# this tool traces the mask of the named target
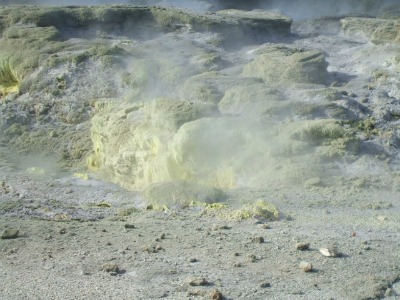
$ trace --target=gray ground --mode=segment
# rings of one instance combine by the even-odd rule
[[[84,181],[69,177],[51,179],[24,173],[2,165],[2,208],[1,229],[14,228],[19,230],[18,238],[0,240],[1,264],[0,295],[2,299],[211,299],[217,289],[227,299],[376,299],[380,298],[399,299],[400,291],[399,241],[400,231],[398,196],[386,192],[368,193],[362,192],[345,195],[341,193],[324,194],[312,192],[302,193],[275,191],[233,191],[231,197],[264,197],[274,203],[284,214],[280,221],[264,222],[253,219],[243,221],[227,220],[205,213],[204,208],[191,208],[183,210],[155,211],[141,207],[138,196],[96,180]],[[325,257],[318,250],[336,244],[339,257]],[[303,261],[312,263],[313,272],[303,272],[298,265]],[[298,242],[311,243],[308,250],[295,249]],[[111,207],[95,206],[102,202],[108,203]]]

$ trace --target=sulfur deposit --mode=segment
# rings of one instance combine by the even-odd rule
[[[267,11],[224,10],[213,14],[161,7],[99,6],[95,7],[23,7],[2,7],[1,12],[1,43],[0,84],[2,99],[2,136],[7,144],[22,151],[52,154],[61,166],[81,171],[90,170],[110,181],[132,190],[143,190],[153,184],[180,180],[225,189],[281,185],[300,186],[308,179],[318,177],[333,186],[344,177],[365,176],[371,164],[388,175],[385,161],[392,160],[391,169],[396,170],[397,129],[395,124],[397,103],[381,105],[383,89],[390,86],[388,97],[398,97],[398,84],[390,76],[398,71],[396,16],[381,12],[376,18],[346,17],[335,21],[339,29],[338,36],[360,43],[371,41],[376,44],[372,50],[362,45],[349,55],[365,60],[384,43],[391,43],[385,62],[372,62],[360,69],[341,70],[331,58],[327,47],[303,45],[301,36],[312,24],[299,21],[290,32],[291,18]],[[352,77],[363,76],[368,84],[359,86]],[[383,181],[390,186],[394,183],[389,174]],[[357,90],[357,99],[343,90]],[[279,37],[280,43],[270,43]]]

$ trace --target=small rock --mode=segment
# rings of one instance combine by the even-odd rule
[[[154,246],[144,245],[141,247],[141,250],[144,252],[152,253],[156,253],[158,252],[155,248]]]
[[[242,267],[242,264],[239,262],[237,262],[233,264],[233,267]]]
[[[59,232],[59,234],[65,234],[67,232],[66,228],[62,228]]]
[[[135,227],[135,225],[133,224],[124,224],[124,228],[127,229],[134,229]]]
[[[263,282],[261,283],[260,284],[260,288],[267,288],[271,287],[271,284],[268,282]]]
[[[296,249],[299,250],[303,250],[301,251],[307,250],[309,249],[310,243],[304,242],[300,242],[296,244]]]
[[[247,260],[250,262],[256,262],[257,261],[257,257],[254,255],[252,254],[247,256]]]
[[[158,251],[163,250],[163,247],[162,246],[157,244],[154,248],[154,249]]]
[[[302,261],[299,265],[300,269],[304,272],[311,272],[313,269],[313,267],[311,263],[304,261]]]
[[[387,220],[386,216],[381,215],[376,218],[381,222],[383,222]]]
[[[4,230],[1,236],[1,239],[14,239],[18,237],[19,231],[20,230],[9,228],[11,229],[8,229]]]
[[[223,296],[221,292],[217,290],[213,290],[215,291],[212,291],[211,295],[211,299],[214,300],[222,300],[223,298]]]
[[[187,260],[191,263],[199,262],[198,261],[198,259],[194,258],[190,258]]]
[[[264,238],[262,237],[254,237],[253,239],[252,237],[252,242],[255,243],[264,243]]]
[[[212,228],[213,231],[224,230],[229,230],[232,228],[226,225],[214,225]]]
[[[209,283],[205,278],[201,277],[199,278],[191,278],[188,280],[188,284],[191,286],[205,286],[209,284]]]
[[[160,239],[165,239],[166,238],[166,234],[164,233],[162,233],[160,237]]]
[[[103,264],[101,268],[102,271],[112,274],[110,273],[117,273],[119,272],[119,268],[118,265],[109,263],[105,263],[107,264]]]
[[[336,257],[340,256],[340,252],[338,252],[337,247],[335,245],[331,245],[331,246],[320,248],[319,250],[322,255],[328,257]]]

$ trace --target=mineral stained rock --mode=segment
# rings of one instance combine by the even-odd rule
[[[275,45],[262,48],[257,51],[255,60],[245,66],[243,73],[244,76],[251,77],[257,77],[261,78],[268,83],[277,83],[283,84],[302,83],[326,84],[328,80],[327,64],[323,52],[315,50],[309,51],[301,49],[295,49],[281,45]]]
[[[346,38],[353,41],[364,43],[369,41],[375,44],[385,44],[389,43],[394,44],[400,44],[400,18],[394,19],[363,18],[361,17],[349,17],[341,20],[342,26],[341,34]]]
[[[158,184],[183,182],[225,190],[234,188],[304,185],[309,179],[320,178],[322,184],[310,186],[314,189],[326,188],[325,176],[340,176],[342,170],[346,170],[348,162],[359,164],[356,170],[363,170],[363,165],[375,164],[379,158],[389,154],[395,157],[398,135],[394,124],[386,125],[398,117],[399,105],[390,98],[399,95],[398,84],[393,79],[398,72],[398,55],[396,51],[396,16],[373,18],[345,17],[342,21],[342,36],[337,36],[337,27],[327,39],[340,39],[354,31],[372,32],[383,41],[391,41],[391,52],[384,52],[390,69],[373,61],[365,70],[366,74],[370,89],[352,91],[346,84],[358,76],[346,73],[320,40],[318,47],[304,43],[299,36],[291,35],[292,19],[264,10],[241,11],[227,5],[227,9],[213,13],[161,7],[116,5],[88,7],[5,6],[0,8],[0,98],[2,102],[0,118],[2,143],[22,152],[40,153],[44,160],[50,160],[50,153],[58,163],[79,173],[87,167],[107,180],[132,190],[144,190]],[[354,61],[363,60],[382,44],[372,50],[367,49],[354,52]],[[305,34],[308,27],[318,27],[322,21],[306,23],[301,34]],[[379,35],[375,27],[383,28],[394,27]],[[341,17],[328,19],[338,27]],[[165,203],[169,204],[174,197],[166,197]]]

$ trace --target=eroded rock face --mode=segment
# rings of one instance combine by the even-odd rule
[[[310,51],[300,49],[296,49],[281,45],[275,45],[259,49],[256,54],[256,59],[244,67],[243,75],[249,77],[257,77],[261,78],[267,83],[290,84],[297,83],[326,84],[328,80],[327,64],[323,52],[314,50]]]
[[[366,18],[361,18],[352,17],[348,18],[341,19],[342,27],[341,34],[346,38],[358,42],[364,43],[369,41],[375,44],[388,44],[386,43],[399,44],[400,42],[400,19],[388,19]]]
[[[319,184],[306,184],[307,188],[333,183],[341,176],[363,173],[372,164],[384,169],[384,159],[397,154],[398,136],[395,123],[400,111],[396,98],[400,89],[393,74],[398,74],[398,54],[395,42],[385,54],[386,66],[378,60],[371,62],[372,53],[387,46],[365,44],[365,48],[355,52],[338,34],[339,18],[328,18],[329,24],[335,24],[334,30],[329,30],[323,19],[307,22],[297,28],[301,36],[288,36],[291,19],[265,11],[226,10],[215,13],[199,13],[172,8],[148,7],[101,6],[97,7],[30,7],[23,11],[13,8],[0,8],[1,52],[0,74],[2,107],[0,116],[2,143],[21,151],[41,152],[44,156],[52,154],[65,166],[81,170],[86,168],[128,189],[145,190],[150,186],[165,191],[181,188],[194,191],[198,185],[222,189],[284,187],[310,182]],[[343,64],[337,60],[336,54],[347,60]],[[272,32],[275,39],[268,39]]]

